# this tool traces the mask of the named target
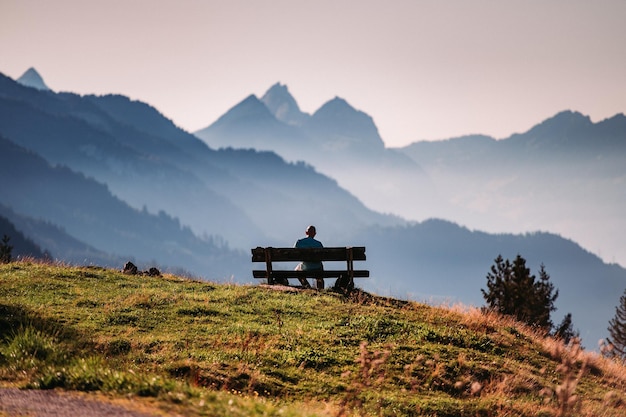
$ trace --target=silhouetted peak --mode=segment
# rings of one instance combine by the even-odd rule
[[[39,73],[32,66],[20,77],[16,81],[21,84],[25,86],[35,88],[39,90],[47,91],[51,91],[49,87],[45,83],[43,79]]]
[[[542,149],[546,150],[551,149],[560,152],[565,151],[581,151],[597,153],[602,149],[611,149],[615,151],[622,148],[626,143],[623,139],[626,132],[626,118],[622,115],[617,115],[612,118],[596,123],[592,122],[589,116],[573,111],[563,111],[535,126],[525,133],[511,136],[507,142],[524,146],[533,150]]]
[[[275,84],[271,86],[269,90],[266,92],[266,96],[268,94],[289,94],[288,88],[286,84],[281,84],[280,82],[276,82]]]
[[[593,124],[589,117],[577,112],[568,110],[560,112],[528,130],[526,133],[513,135],[510,139],[514,142],[522,141],[531,144],[537,144],[543,142],[550,142],[554,143],[559,142],[564,143],[573,135],[575,136],[585,129],[590,128]]]
[[[293,97],[288,90],[288,87],[285,85],[280,83],[276,83],[271,86],[263,96],[260,101],[264,102],[273,112],[273,108],[282,103],[285,102],[293,103],[297,109],[298,106]]]
[[[247,124],[252,123],[279,123],[264,103],[260,101],[256,95],[252,94],[234,106],[229,110],[214,123],[211,126],[235,125],[241,123]]]
[[[336,96],[336,97],[326,103],[314,113],[313,117],[317,119],[322,119],[328,121],[332,121],[337,123],[346,122],[354,126],[356,124],[360,125],[369,124],[373,125],[374,123],[372,118],[365,113],[354,108],[344,99]]]
[[[322,133],[337,135],[344,138],[350,137],[358,140],[359,144],[368,144],[383,148],[384,144],[379,135],[378,130],[372,118],[365,113],[353,107],[345,100],[337,96],[327,102],[312,115],[312,127]]]
[[[256,95],[252,94],[248,96],[237,105],[234,107],[243,106],[256,106],[260,104],[261,104],[261,102]]]
[[[592,124],[590,117],[575,111],[567,110],[558,113],[554,116],[546,120],[540,125],[544,124],[551,125],[549,124],[558,125],[588,125]]]
[[[333,111],[345,111],[356,112],[357,110],[352,107],[346,100],[336,95],[334,98],[326,102],[318,111],[329,111],[329,109]]]
[[[621,131],[626,131],[626,116],[622,113],[618,113],[611,117],[598,122],[598,125],[615,129],[619,129]]]
[[[278,120],[291,125],[300,126],[309,118],[309,115],[301,111],[296,101],[288,90],[287,86],[279,83],[276,83],[265,93],[261,100]]]
[[[250,116],[254,115],[261,116],[271,116],[270,112],[266,105],[262,101],[261,102],[255,94],[251,94],[239,103],[229,110],[226,114],[232,113],[236,113],[240,115],[246,115]]]

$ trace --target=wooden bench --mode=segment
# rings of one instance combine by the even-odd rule
[[[346,290],[354,289],[354,278],[364,278],[369,277],[369,270],[354,270],[354,261],[366,261],[365,247],[336,247],[314,248],[288,248],[258,247],[251,249],[253,262],[262,262],[266,264],[264,270],[253,270],[253,278],[266,279],[268,284],[287,283],[289,278],[297,278],[301,280],[309,278],[317,279],[317,289],[323,289],[325,278],[338,278],[338,282],[334,285]],[[310,270],[305,271],[293,270],[274,270],[273,262],[329,262],[331,261],[346,261],[346,269],[338,269]]]

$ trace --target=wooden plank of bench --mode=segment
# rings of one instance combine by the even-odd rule
[[[354,288],[354,277],[361,278],[369,277],[369,271],[363,270],[354,270],[354,261],[361,261],[366,260],[365,247],[335,247],[313,248],[287,248],[259,247],[251,249],[252,257],[252,262],[265,262],[266,270],[253,270],[253,276],[257,278],[266,279],[270,284],[290,278],[312,278],[318,280],[318,288],[324,288],[319,286],[322,279],[334,277],[338,278],[343,275],[347,277],[349,283],[343,284],[347,288]],[[346,261],[346,269],[338,270],[301,271],[291,270],[274,270],[273,262],[307,262]]]
[[[276,248],[270,247],[266,248],[258,247],[252,249],[252,262],[266,262],[266,250],[271,258],[271,262],[283,262],[294,261],[298,262],[305,261],[347,261],[349,249],[352,251],[352,260],[357,261],[362,261],[366,260],[365,247],[336,247],[314,248]]]
[[[281,270],[280,270],[274,270],[271,272],[273,279],[288,278],[329,278],[338,277],[341,275],[347,275],[349,272],[345,270],[334,270],[312,271]],[[353,278],[369,278],[369,270],[353,270]],[[266,270],[253,270],[253,278],[259,278],[266,279],[268,274]]]

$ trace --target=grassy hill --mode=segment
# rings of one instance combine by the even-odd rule
[[[217,284],[175,277],[128,276],[113,270],[22,262],[0,265],[0,385],[102,392],[110,399],[129,397],[165,412],[191,416],[353,416],[357,415],[474,416],[623,416],[626,412],[626,368],[619,364],[541,336],[519,323],[474,309],[436,307],[374,296],[357,290],[349,297],[329,291],[280,291],[266,287]]]

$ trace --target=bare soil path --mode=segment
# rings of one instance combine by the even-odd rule
[[[125,401],[125,405],[98,400],[95,396],[79,393],[71,393],[48,390],[22,390],[14,388],[0,388],[0,417],[111,417],[155,417],[163,415],[155,411],[150,412],[133,409],[133,404],[129,401]]]

